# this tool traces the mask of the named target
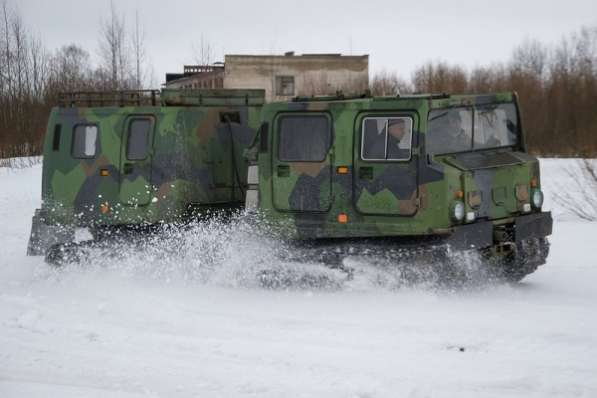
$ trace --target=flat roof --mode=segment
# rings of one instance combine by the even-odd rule
[[[260,54],[226,54],[225,57],[240,57],[263,58],[295,58],[306,57],[339,58],[368,58],[370,54],[356,55],[347,55],[331,53],[323,53],[319,54],[291,54],[293,55],[277,54],[266,55]]]

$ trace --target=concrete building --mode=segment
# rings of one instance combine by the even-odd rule
[[[183,73],[167,73],[165,85],[168,88],[185,88],[189,89],[194,88],[223,88],[224,70],[224,63],[216,63],[212,65],[184,65]]]
[[[166,88],[222,88],[266,89],[266,101],[285,100],[297,96],[309,96],[335,94],[339,89],[346,94],[362,93],[367,89],[369,81],[368,64],[368,55],[346,56],[339,54],[308,54],[297,55],[291,52],[282,55],[226,55],[224,64],[217,64],[207,67],[185,66],[185,74],[166,74]]]

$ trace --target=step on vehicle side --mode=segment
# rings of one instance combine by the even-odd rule
[[[548,252],[547,236],[553,231],[551,214],[541,210],[543,200],[538,159],[527,153],[516,93],[499,93],[486,95],[422,95],[376,98],[367,97],[347,99],[342,97],[298,98],[290,103],[270,103],[262,107],[262,122],[256,144],[251,150],[246,208],[258,210],[272,220],[286,236],[305,242],[338,248],[345,246],[351,251],[361,243],[368,249],[378,240],[392,247],[446,244],[458,250],[478,250],[491,259],[498,259],[503,275],[512,280],[519,280],[545,262]]]
[[[259,112],[264,100],[264,90],[180,90],[74,93],[62,95],[60,106],[51,111],[44,143],[42,187],[42,206],[34,213],[28,255],[43,255],[52,247],[73,242],[75,227],[88,228],[96,239],[118,230],[146,228],[167,223],[181,222],[206,210],[232,211],[244,206],[247,172],[247,162],[242,153],[250,145],[259,122]]]

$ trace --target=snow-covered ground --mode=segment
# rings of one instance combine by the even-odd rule
[[[31,215],[39,202],[40,166],[15,170],[0,167],[0,397],[336,397],[597,397],[597,262],[594,252],[597,242],[597,223],[582,222],[549,201],[552,192],[577,187],[564,171],[573,161],[546,159],[542,165],[548,207],[553,207],[556,220],[549,263],[516,286],[488,284],[457,291],[418,287],[391,288],[362,285],[330,290],[263,290],[247,284],[238,271],[268,249],[241,242],[250,236],[226,228],[198,232],[198,242],[218,244],[223,265],[205,265],[200,258],[207,246],[187,251],[186,264],[178,266],[160,256],[98,261],[99,266],[73,266],[57,271],[46,266],[41,258],[25,257]]]

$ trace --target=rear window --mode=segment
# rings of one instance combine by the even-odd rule
[[[307,162],[321,162],[325,160],[331,144],[332,138],[331,127],[329,119],[326,115],[294,115],[292,116],[281,116],[279,123],[279,145],[278,149],[279,159],[283,161],[296,162],[302,161]]]
[[[434,110],[429,113],[427,136],[427,153],[440,154],[468,151],[478,149],[486,149],[513,146],[517,144],[518,136],[518,128],[516,108],[512,102],[504,104],[494,104],[479,106],[475,108],[455,108]]]
[[[148,157],[150,131],[152,123],[150,119],[133,119],[129,124],[127,143],[127,150],[126,155],[128,160],[142,160]]]
[[[92,158],[96,156],[97,151],[98,129],[97,125],[76,125],[73,132],[72,156],[75,158]]]

